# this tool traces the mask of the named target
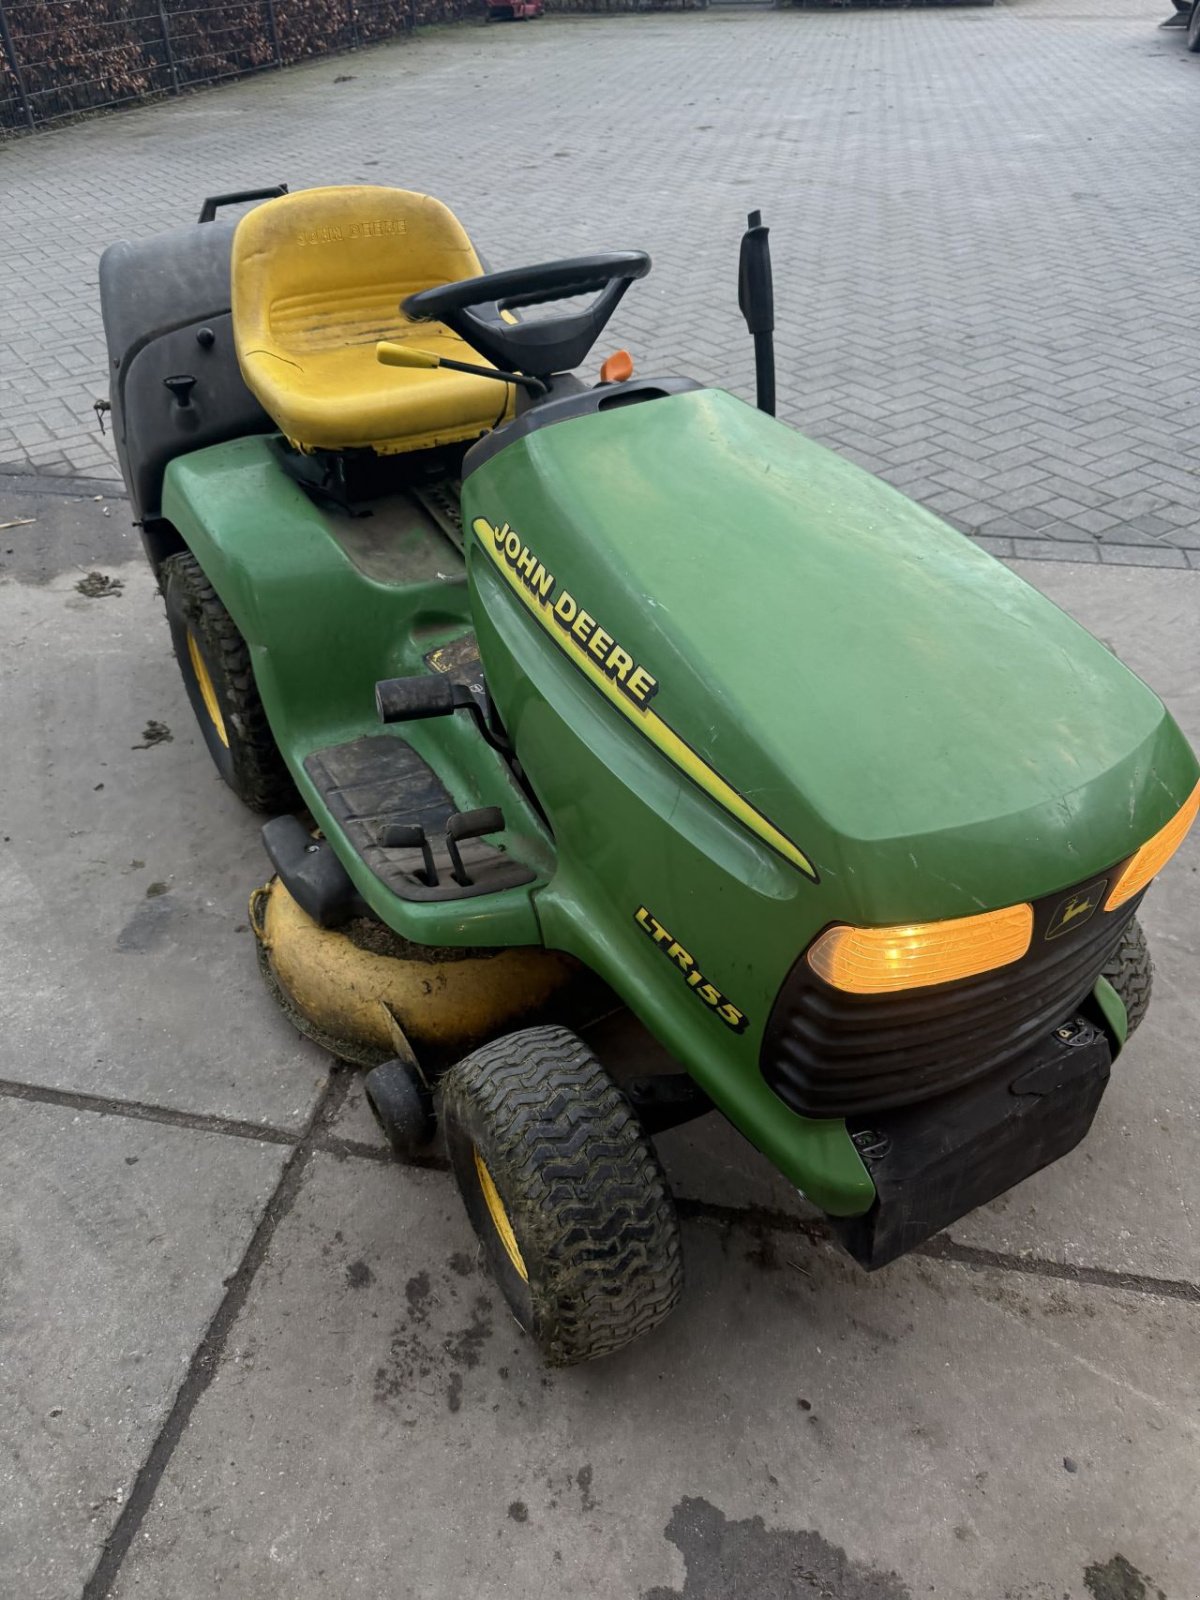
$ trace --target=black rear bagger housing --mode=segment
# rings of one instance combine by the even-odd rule
[[[218,221],[181,228],[146,240],[117,242],[104,250],[99,267],[100,299],[108,352],[111,416],[115,445],[136,521],[145,523],[160,518],[163,477],[171,459],[203,447],[252,434],[273,431],[274,425],[242,380],[232,335],[230,265],[234,223]],[[192,386],[172,389],[167,379],[192,378]]]

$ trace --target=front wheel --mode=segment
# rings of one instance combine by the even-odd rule
[[[1194,53],[1200,53],[1200,0],[1194,0],[1187,29],[1186,41],[1188,50]]]
[[[450,1069],[441,1085],[441,1120],[454,1173],[470,1220],[511,1310],[550,1366],[566,1366],[614,1352],[659,1324],[677,1304],[682,1288],[682,1263],[678,1224],[672,1197],[656,1155],[627,1098],[579,1038],[562,1027],[545,1026],[509,1034],[477,1050]]]
[[[1127,1037],[1131,1037],[1144,1018],[1149,1007],[1152,992],[1153,964],[1144,931],[1135,915],[1128,923],[1118,947],[1103,970],[1103,975],[1113,986],[1125,1006],[1127,1017]]]
[[[256,685],[246,642],[194,556],[186,550],[167,559],[160,569],[160,580],[174,649],[186,689],[210,755],[222,778],[244,803],[256,811],[277,814],[299,809],[300,801],[287,768],[275,742]]]

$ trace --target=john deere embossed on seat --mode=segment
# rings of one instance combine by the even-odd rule
[[[445,357],[480,361],[464,341],[439,323],[414,324],[398,309],[403,298],[418,291],[478,275],[483,269],[465,231],[445,205],[426,195],[376,186],[318,188],[284,196],[248,212],[235,231],[232,258],[233,323],[239,363],[247,385],[290,441],[303,450],[369,448],[386,455],[473,440],[506,419],[511,409],[511,388],[488,379],[448,370],[383,367],[375,357],[376,342],[410,343]]]

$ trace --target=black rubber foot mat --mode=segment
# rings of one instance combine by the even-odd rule
[[[470,885],[455,882],[446,842],[446,822],[456,809],[450,796],[428,764],[401,737],[380,733],[314,752],[305,759],[304,768],[364,863],[394,894],[412,901],[434,901],[477,896],[532,882],[536,874],[499,847],[479,838],[460,841],[459,850]],[[390,827],[397,825],[421,824],[431,846],[438,879],[436,886],[425,881],[423,853],[419,848],[390,848],[380,843]]]

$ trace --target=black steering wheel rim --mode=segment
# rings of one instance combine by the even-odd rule
[[[498,304],[501,309],[535,305],[603,289],[614,280],[632,282],[648,273],[651,258],[643,251],[596,253],[494,272],[435,286],[408,296],[401,307],[406,315],[415,320],[444,320],[446,313],[486,304]]]
[[[598,253],[500,271],[438,285],[406,297],[400,309],[414,321],[442,321],[495,366],[542,379],[578,366],[586,357],[629,285],[650,271],[650,255],[640,251]],[[598,295],[590,307],[529,323],[506,323],[496,318],[495,311],[549,303],[590,293]],[[475,313],[477,307],[493,307],[493,314],[485,318]]]

